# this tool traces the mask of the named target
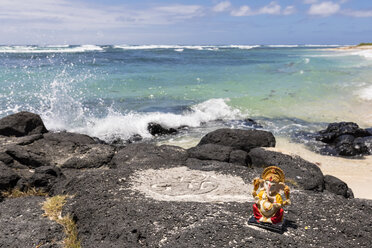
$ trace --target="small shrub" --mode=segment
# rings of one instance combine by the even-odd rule
[[[372,43],[361,43],[356,46],[372,46]]]

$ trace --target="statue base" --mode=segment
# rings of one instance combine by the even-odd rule
[[[283,227],[285,222],[284,218],[283,221],[277,224],[274,224],[262,222],[258,222],[255,217],[254,214],[248,221],[248,225],[251,225],[259,227],[273,232],[280,233],[280,234],[284,233],[284,229]]]

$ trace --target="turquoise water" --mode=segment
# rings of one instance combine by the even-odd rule
[[[200,135],[213,128],[224,126],[240,126],[244,128],[244,123],[238,121],[247,118],[256,119],[267,129],[284,135],[288,132],[317,129],[332,121],[354,121],[363,126],[372,125],[372,55],[370,51],[328,51],[327,47],[305,46],[150,46],[103,46],[85,45],[83,46],[0,46],[0,117],[23,110],[40,113],[48,129],[81,132],[108,140],[120,137],[124,139],[136,134],[151,138],[146,129],[148,122],[155,121],[169,127],[188,125],[191,129],[183,135]]]

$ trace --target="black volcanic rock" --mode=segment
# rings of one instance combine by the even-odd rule
[[[195,147],[188,149],[188,158],[195,158],[201,160],[211,160],[223,162],[227,162],[240,165],[247,166],[250,162],[250,158],[248,155],[248,153],[242,150],[235,150],[231,147],[221,145],[211,144],[207,144],[203,145],[199,145]]]
[[[17,182],[20,178],[20,176],[16,174],[13,170],[9,168],[2,162],[0,162],[0,191],[4,191],[13,188],[16,184]]]
[[[320,141],[321,141],[325,143],[331,143],[338,137],[345,134],[354,136],[355,137],[361,137],[370,136],[370,133],[366,130],[359,128],[359,127],[356,123],[350,122],[341,122],[337,123],[333,123],[329,124],[326,130],[323,130],[319,132],[319,136],[316,138]]]
[[[351,199],[351,192],[343,182],[336,178],[323,175],[317,166],[298,157],[294,157],[262,148],[252,148],[258,146],[275,146],[275,140],[271,133],[254,130],[247,132],[226,130],[213,132],[206,141],[211,141],[197,147],[188,151],[179,147],[165,145],[159,146],[143,143],[129,144],[124,147],[116,147],[98,142],[89,136],[70,133],[48,133],[30,138],[0,136],[0,177],[11,188],[23,182],[48,190],[49,195],[68,194],[67,203],[63,207],[62,216],[70,214],[76,222],[82,247],[264,247],[370,247],[372,228],[371,222],[372,200]],[[61,247],[63,236],[62,227],[42,215],[41,205],[46,198],[37,196],[0,199],[0,247]],[[251,194],[253,178],[260,176],[264,166],[277,165],[284,170],[288,184],[291,188],[292,205],[285,207],[284,235],[250,227],[247,223],[251,216],[254,200]],[[353,145],[359,144],[358,138],[368,138],[368,136],[354,138]],[[194,157],[190,157],[190,151],[196,152]],[[211,199],[205,196],[213,191]],[[231,201],[225,199],[235,195]],[[225,185],[231,185],[227,191]]]
[[[309,191],[298,190],[291,192],[292,205],[287,207],[285,215],[286,221],[284,235],[265,231],[248,226],[247,222],[252,214],[252,202],[241,203],[232,201],[227,203],[210,202],[178,201],[161,201],[153,199],[131,189],[134,173],[145,169],[156,170],[176,167],[165,159],[161,164],[159,161],[152,164],[144,163],[142,167],[123,165],[111,170],[91,170],[74,177],[60,187],[60,193],[74,195],[73,199],[69,200],[64,209],[64,213],[71,213],[76,220],[83,247],[139,247],[143,246],[156,247],[245,247],[249,244],[253,246],[272,247],[284,247],[290,244],[294,247],[348,247],[352,246],[365,247],[369,246],[372,229],[369,218],[372,213],[372,201],[365,201],[357,199],[347,199],[326,191],[322,193]],[[207,160],[188,159],[193,161],[189,168],[195,170],[195,174],[213,170],[224,175],[239,175],[246,183],[250,183],[254,177],[259,175],[259,170],[244,167],[223,162]],[[140,160],[147,159],[142,155],[137,154],[136,159]]]
[[[262,147],[274,147],[276,142],[274,137],[272,133],[266,131],[256,130],[227,129],[219,129],[210,133],[209,133],[203,137],[198,145],[210,144],[214,144],[232,147],[235,149],[243,150],[249,152],[251,148]]]
[[[187,151],[184,149],[179,147],[166,145],[158,146],[152,144],[140,143],[133,143],[135,144],[130,144],[126,147],[118,151],[114,156],[112,160],[112,166],[115,167],[126,167],[126,166],[142,168],[147,167],[161,167],[165,163],[169,164],[178,165],[184,164],[188,157]]]
[[[347,185],[347,184],[338,178],[330,175],[325,175],[324,177],[325,189],[337,195],[340,195],[345,197],[346,198],[354,198],[354,195],[352,191]]]
[[[255,167],[259,167],[263,168],[269,166],[278,166],[283,169],[286,179],[290,179],[295,181],[300,187],[306,190],[310,190],[321,191],[324,189],[324,184],[323,175],[321,171],[318,166],[303,159],[297,156],[295,157],[277,152],[271,151],[266,150],[262,148],[255,148],[250,151],[249,155],[251,159],[251,166]]]
[[[33,134],[37,134],[44,133],[48,132],[43,123],[39,115],[33,113],[27,112],[18,112],[20,113],[13,114],[0,119],[0,135],[9,136],[24,136]]]
[[[357,150],[354,147],[354,139],[355,139],[353,135],[343,134],[335,139],[335,147],[338,152],[339,155],[346,156],[353,156],[357,154]]]
[[[50,165],[48,160],[45,157],[43,153],[39,153],[37,150],[33,151],[28,149],[23,146],[19,146],[15,145],[16,146],[11,146],[7,147],[6,152],[13,160],[18,162],[21,164],[26,166],[30,168],[34,168],[42,166],[46,166]]]
[[[13,248],[24,247],[39,247],[58,248],[60,247],[64,237],[62,226],[53,221],[49,220],[48,218],[43,216],[44,211],[41,208],[42,203],[45,201],[45,197],[35,196],[29,196],[31,197],[13,198],[5,199],[0,204],[0,247],[9,247]]]
[[[229,162],[230,154],[233,150],[233,148],[227,146],[212,144],[204,144],[206,145],[201,145],[188,149],[188,156],[191,158],[195,158],[203,160],[214,160],[224,162]]]
[[[372,136],[369,136],[365,137],[359,137],[355,139],[354,139],[353,143],[353,147],[357,152],[359,154],[372,154]]]
[[[176,129],[172,128],[166,128],[157,123],[151,122],[150,121],[147,128],[151,135],[156,136],[166,135],[170,134],[174,134],[178,132]]]
[[[368,155],[372,153],[372,135],[369,129],[364,129],[360,128],[356,123],[348,122],[341,122],[339,123],[332,123],[328,125],[327,129],[320,131],[315,137],[316,140],[323,142],[323,146],[318,149],[321,153],[326,155],[341,156],[349,156],[364,155]]]
[[[50,190],[59,180],[64,179],[64,176],[60,168],[59,168],[55,166],[43,166],[35,169],[35,171],[31,177],[29,178],[22,178],[22,179],[18,181],[17,186],[20,190],[25,191],[30,188],[34,188],[41,189],[45,192],[49,192]]]
[[[251,164],[251,159],[248,154],[248,153],[242,150],[234,150],[230,153],[229,162],[229,163],[238,164],[245,166]]]
[[[77,169],[90,168],[97,168],[103,166],[108,165],[114,155],[115,149],[109,145],[99,144],[92,145],[87,145],[84,147],[86,150],[82,152],[80,156],[73,156],[65,161],[61,166],[63,168],[73,168]]]
[[[41,138],[35,139],[30,143],[19,142],[24,138],[10,137],[7,142],[3,141],[3,145],[0,149],[0,160],[7,164],[9,167],[21,169],[34,168],[45,166],[59,166],[67,168],[83,169],[84,168],[95,168],[108,165],[114,155],[116,148],[106,144],[99,144],[92,138],[86,135],[65,132],[57,133],[52,133],[50,132],[43,135]]]

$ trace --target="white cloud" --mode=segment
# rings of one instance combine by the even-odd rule
[[[253,15],[253,13],[250,8],[249,6],[245,5],[241,6],[238,10],[235,10],[231,11],[231,15],[234,16],[244,16]]]
[[[263,7],[258,10],[257,14],[280,14],[281,6],[279,5],[275,2],[272,2],[268,5]]]
[[[306,4],[313,4],[318,2],[318,0],[304,0],[303,3]]]
[[[367,17],[372,17],[372,10],[346,10],[342,11],[342,14],[349,16],[360,18]]]
[[[339,4],[328,1],[326,2],[312,4],[308,12],[308,14],[312,15],[325,16],[323,17],[328,16],[338,13],[340,9],[340,5]]]
[[[212,10],[215,12],[223,12],[227,10],[231,7],[231,3],[228,1],[223,1],[225,2],[221,2],[214,6]]]
[[[295,6],[288,6],[283,10],[282,14],[285,15],[290,15],[296,12],[296,10]]]
[[[135,9],[127,5],[109,6],[89,4],[85,4],[70,0],[35,0],[31,1],[17,0],[1,0],[0,17],[0,28],[4,30],[6,28],[10,30],[30,29],[41,30],[67,30],[71,31],[104,29],[150,25],[164,25],[173,23],[203,15],[203,8],[198,5],[173,5],[161,6],[145,9]]]
[[[159,17],[163,17],[171,21],[172,20],[179,20],[190,19],[198,16],[202,16],[204,13],[203,14],[203,9],[201,6],[197,5],[179,5],[181,4],[177,5],[163,6],[154,8],[155,12],[156,10],[156,14],[152,13],[159,16]],[[152,12],[151,9],[150,12]]]
[[[260,15],[264,14],[273,15],[280,15],[280,14],[284,15],[288,15],[292,14],[296,12],[296,10],[294,6],[287,6],[283,11],[281,7],[281,6],[274,1],[269,4],[258,9],[254,10],[252,10],[249,6],[245,5],[242,6],[238,9],[234,9],[229,13],[233,16],[245,16]]]

